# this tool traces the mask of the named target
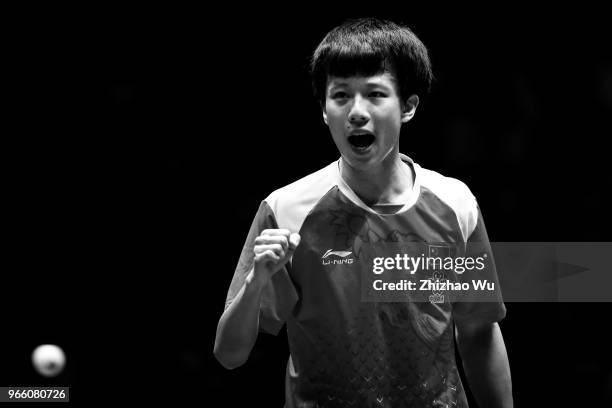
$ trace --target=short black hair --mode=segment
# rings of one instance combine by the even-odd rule
[[[394,76],[397,82],[400,99],[403,103],[410,95],[415,94],[422,98],[429,93],[433,77],[430,61],[426,47],[408,27],[390,21],[373,18],[361,18],[347,21],[333,29],[326,35],[314,52],[310,65],[314,95],[323,104],[325,100],[327,81],[329,77],[372,76],[388,72]]]

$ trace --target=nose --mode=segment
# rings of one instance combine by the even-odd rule
[[[370,117],[366,107],[367,102],[361,96],[357,95],[354,99],[348,115],[348,121],[351,126],[362,126],[366,124],[370,119]]]

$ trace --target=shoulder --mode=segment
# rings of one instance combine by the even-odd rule
[[[435,171],[423,168],[419,166],[418,170],[419,172],[421,186],[428,189],[443,201],[455,208],[459,208],[472,209],[476,204],[476,199],[466,184],[460,180],[455,178],[445,176]]]
[[[273,192],[264,200],[274,215],[278,223],[280,228],[287,228],[294,231],[298,231],[304,218],[326,193],[337,184],[337,167],[337,162],[333,162],[327,166]]]
[[[476,198],[465,183],[455,178],[445,176],[435,171],[425,169],[419,166],[418,171],[421,187],[427,190],[453,210],[457,217],[464,239],[467,239],[476,226],[478,218],[478,206]]]

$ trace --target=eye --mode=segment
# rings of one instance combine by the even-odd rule
[[[378,91],[372,91],[374,92],[370,92],[369,96],[373,98],[383,98],[387,96],[384,92]]]
[[[342,91],[336,91],[338,92],[333,92],[331,96],[333,100],[334,99],[343,99],[348,98],[348,94],[346,92]]]

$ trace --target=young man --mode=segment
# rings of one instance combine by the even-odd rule
[[[291,350],[286,373],[286,407],[451,407],[468,406],[455,360],[453,328],[471,389],[482,407],[512,407],[510,372],[505,347],[497,321],[506,316],[503,302],[457,303],[363,301],[363,268],[368,268],[365,253],[376,253],[399,243],[448,243],[489,242],[475,198],[462,182],[423,168],[399,152],[400,128],[414,117],[421,96],[428,92],[432,77],[427,49],[408,28],[374,18],[349,21],[329,32],[313,54],[312,71],[315,94],[321,102],[323,116],[341,156],[338,161],[269,195],[261,204],[246,241],[228,293],[225,311],[219,320],[214,355],[227,369],[245,364],[260,329],[275,335],[285,323]]]

